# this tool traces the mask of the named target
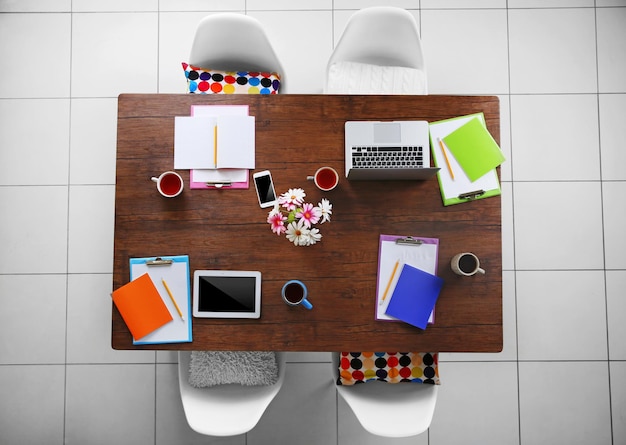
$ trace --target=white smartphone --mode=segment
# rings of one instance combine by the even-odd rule
[[[271,174],[269,170],[265,170],[253,174],[253,178],[260,207],[263,208],[274,206],[277,200]]]

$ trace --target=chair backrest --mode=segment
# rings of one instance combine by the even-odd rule
[[[282,65],[262,25],[257,19],[242,14],[230,13],[217,13],[203,18],[198,25],[188,61],[191,65],[223,71],[250,71],[277,72],[281,77],[281,92],[284,92],[285,80],[285,73]]]
[[[423,76],[423,85],[419,94],[427,94],[426,75],[426,70],[420,37],[416,22],[412,14],[403,8],[381,6],[366,8],[358,11],[350,17],[345,29],[332,54],[327,65],[326,91],[328,86],[328,74],[332,66],[344,62],[354,62],[364,64],[391,67],[408,68],[421,71]]]
[[[437,399],[438,385],[411,383],[400,383],[392,384],[374,381],[350,386],[336,385],[336,389],[351,409],[365,430],[373,434],[386,437],[407,437],[421,434],[429,428],[432,420]],[[338,375],[339,353],[334,352],[332,356],[332,374],[336,383]]]
[[[286,355],[282,352],[276,352],[279,376],[277,381],[274,385],[266,386],[244,386],[236,384],[221,385],[208,388],[195,388],[189,384],[188,377],[191,351],[179,351],[178,358],[179,384],[182,402],[187,422],[193,430],[201,434],[216,436],[230,436],[243,434],[249,431],[257,424],[267,407],[279,391],[284,381],[286,364]]]
[[[414,17],[404,9],[393,7],[380,6],[361,9],[351,16],[341,37],[329,61],[329,65],[339,60],[390,66],[398,66],[419,69],[425,69],[418,28]]]

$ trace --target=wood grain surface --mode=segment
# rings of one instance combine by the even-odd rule
[[[262,308],[259,320],[227,319],[193,319],[193,343],[133,346],[132,339],[116,308],[112,305],[112,346],[117,349],[272,350],[315,351],[454,351],[499,352],[502,346],[501,200],[499,196],[444,208],[436,177],[426,181],[392,181],[348,182],[344,176],[344,123],[348,120],[439,120],[483,111],[489,130],[499,143],[500,127],[498,97],[488,96],[364,96],[286,95],[264,96],[234,95],[120,95],[118,101],[118,116],[113,289],[129,281],[129,258],[166,255],[189,255],[191,271],[202,269],[256,270],[262,271]],[[332,221],[319,226],[323,236],[321,243],[307,247],[296,247],[283,236],[274,235],[266,222],[268,210],[259,208],[253,183],[248,190],[190,190],[188,171],[179,171],[185,182],[185,190],[177,199],[161,198],[150,178],[173,168],[174,116],[189,115],[191,104],[245,104],[256,119],[256,170],[271,169],[277,194],[297,186],[305,189],[308,202],[316,203],[325,196],[333,203]],[[436,322],[424,331],[401,322],[374,321],[379,234],[432,237],[440,239],[438,274],[446,281],[436,306]],[[305,281],[314,310],[287,306],[280,297],[280,288],[289,278]],[[477,253],[487,274],[468,278],[455,275],[448,264],[452,256],[462,250]],[[305,177],[326,164],[340,172],[340,185],[327,194],[316,189]]]

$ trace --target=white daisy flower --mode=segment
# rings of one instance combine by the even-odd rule
[[[330,220],[330,216],[332,213],[332,205],[327,198],[323,198],[319,204],[318,202],[318,207],[321,211],[321,219],[320,224]]]
[[[299,221],[294,221],[288,224],[286,232],[286,236],[289,241],[294,243],[294,245],[299,246],[305,246],[309,244],[309,236],[310,230],[305,227],[302,220],[297,220]]]

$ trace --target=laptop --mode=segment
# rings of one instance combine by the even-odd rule
[[[346,177],[350,180],[424,180],[433,176],[440,168],[430,168],[429,129],[427,121],[392,121],[388,122],[374,121],[346,121],[345,126],[345,169]]]

